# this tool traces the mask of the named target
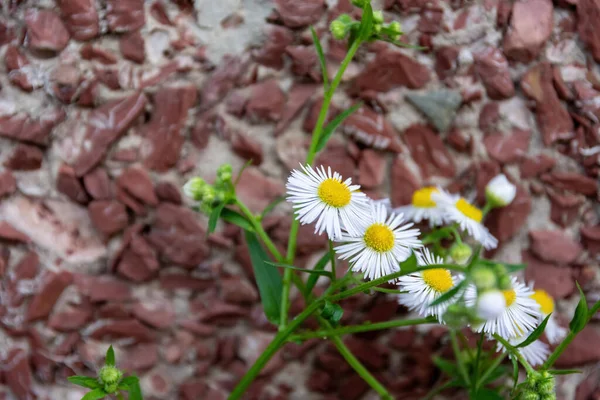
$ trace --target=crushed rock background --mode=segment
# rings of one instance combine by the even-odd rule
[[[244,173],[238,193],[257,212],[284,191],[284,177],[304,159],[322,96],[319,68],[307,27],[314,23],[321,36],[332,76],[345,52],[344,44],[333,41],[327,31],[328,22],[344,11],[359,16],[348,1],[186,0],[3,0],[0,4],[0,314],[0,399],[80,399],[83,392],[65,382],[70,374],[91,374],[100,366],[109,343],[114,343],[121,368],[140,374],[146,399],[223,399],[275,334],[262,313],[246,248],[237,228],[220,224],[216,234],[206,236],[207,219],[190,211],[179,190],[187,178],[198,175],[211,180],[219,164],[230,162],[237,170],[250,158],[256,164]],[[390,197],[395,206],[408,202],[414,189],[425,184],[442,184],[481,203],[485,182],[502,170],[520,187],[517,198],[509,208],[493,212],[486,224],[502,243],[493,256],[507,262],[529,262],[525,277],[559,298],[557,312],[566,325],[577,301],[576,279],[593,302],[600,297],[599,265],[600,243],[598,180],[600,165],[600,0],[459,1],[388,0],[377,3],[387,18],[401,21],[407,43],[428,46],[430,51],[401,50],[378,42],[363,47],[348,69],[334,103],[337,111],[361,99],[366,105],[344,124],[317,161],[357,180],[373,198]],[[289,344],[271,362],[246,397],[250,399],[371,399],[376,397],[329,344],[314,340],[301,345]],[[347,336],[347,345],[398,399],[420,399],[441,378],[431,361],[431,354],[452,357],[442,327],[423,327]],[[558,366],[583,368],[584,374],[559,378],[558,399],[600,399],[600,329],[597,316],[558,361]],[[387,320],[407,314],[392,297],[381,294],[346,300],[343,324]],[[305,226],[300,234],[299,263],[309,263],[325,252],[325,241]],[[285,247],[290,209],[283,203],[264,223],[279,245]],[[296,295],[292,312],[302,307]],[[448,391],[445,398],[462,398]]]

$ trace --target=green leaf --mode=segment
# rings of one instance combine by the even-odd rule
[[[208,228],[208,232],[209,234],[214,232],[219,218],[225,206],[225,203],[222,203],[215,207],[211,213],[209,220]]]
[[[544,331],[549,319],[552,314],[552,313],[547,316],[546,317],[538,327],[533,331],[531,333],[524,341],[515,346],[517,348],[522,348],[528,346],[540,337]]]
[[[108,349],[106,354],[105,363],[107,365],[111,366],[115,366],[115,356],[113,346],[112,348],[112,344]]]
[[[415,253],[413,252],[412,252],[408,259],[400,263],[401,269],[403,271],[408,272],[412,272],[417,270],[418,266],[418,261]]]
[[[362,102],[358,102],[348,109],[344,111],[335,117],[332,121],[327,124],[321,133],[319,139],[318,143],[316,147],[316,152],[320,152],[323,148],[324,149],[329,139],[335,130],[345,119],[362,106]]]
[[[376,287],[372,287],[371,289],[378,292],[389,294],[394,294],[398,295],[399,294],[404,294],[408,292],[404,291],[400,291],[402,290],[384,288]]]
[[[313,268],[314,271],[322,271],[329,262],[331,258],[331,253],[327,252],[318,261]],[[308,278],[306,286],[306,295],[310,294],[315,286],[319,276],[314,274]]]
[[[234,182],[234,187],[236,187],[242,174],[245,169],[251,165],[252,165],[253,161],[252,158],[245,163],[238,173],[238,174]]]
[[[583,371],[575,369],[565,369],[563,370],[548,370],[547,372],[553,375],[561,375],[578,374],[583,372]]]
[[[511,360],[511,361],[513,365],[513,372],[512,377],[514,382],[513,383],[512,391],[514,392],[518,383],[519,375],[519,365],[516,358],[512,357]]]
[[[228,208],[224,208],[221,212],[221,219],[227,222],[238,226],[247,231],[254,232],[254,229],[252,225],[248,220],[248,219],[241,214],[235,211]]]
[[[493,261],[489,260],[481,259],[480,258],[479,263],[482,264],[489,266],[494,266],[499,264],[505,267],[507,272],[510,274],[517,272],[526,268],[526,264],[512,264]]]
[[[472,397],[473,400],[504,400],[504,399],[500,394],[495,391],[488,389],[484,388],[478,390],[475,396]]]
[[[343,315],[343,308],[337,304],[326,301],[326,302],[321,312],[321,317],[329,321],[333,326],[337,326]]]
[[[600,309],[600,300],[593,305],[589,311],[588,320],[592,318]]]
[[[483,385],[493,382],[507,374],[507,368],[501,365],[498,365],[481,383]]]
[[[373,27],[373,12],[372,7],[369,3],[364,7],[362,15],[361,23],[357,38],[358,40],[367,41],[370,39],[372,33]]]
[[[139,381],[137,381],[133,383],[129,386],[128,394],[129,393],[128,399],[131,400],[143,400],[141,389],[139,383]]]
[[[579,332],[584,328],[588,321],[588,309],[586,297],[577,281],[576,284],[580,294],[580,299],[575,311],[573,318],[569,325],[570,330],[575,333]]]
[[[100,384],[96,378],[81,376],[72,376],[67,378],[68,381],[76,385],[92,389],[100,388]]]
[[[468,281],[467,279],[466,279],[462,281],[457,285],[451,289],[446,292],[435,300],[430,304],[430,307],[443,303],[449,300],[459,293]]]
[[[435,355],[432,359],[433,363],[443,372],[450,377],[459,380],[462,386],[464,386],[464,382],[458,371],[457,365],[451,361],[441,358]]]
[[[267,264],[269,257],[265,250],[261,246],[255,234],[245,230],[245,236],[248,246],[252,265],[265,314],[270,321],[275,324],[279,324],[280,314],[280,307],[282,299],[282,281],[281,276],[278,270],[271,267]]]
[[[452,236],[452,231],[449,227],[445,227],[437,230],[435,230],[423,236],[422,240],[424,244],[434,243],[446,238],[448,238]]]
[[[262,219],[268,214],[279,204],[287,198],[284,196],[279,196],[267,205],[261,214],[261,219]]]
[[[331,273],[329,271],[319,270],[314,270],[302,268],[287,264],[281,263],[269,262],[265,262],[268,264],[272,266],[286,268],[295,270],[308,273],[311,274],[316,274],[318,275],[331,277]]]
[[[124,378],[123,378],[120,383],[118,388],[122,390],[126,390],[132,385],[136,383],[139,383],[139,378],[136,376],[129,376]]]
[[[323,82],[326,89],[329,85],[328,74],[326,65],[326,61],[322,47],[319,39],[314,27],[310,26],[312,37],[320,63],[321,69],[322,70]]]
[[[83,396],[81,400],[96,400],[101,399],[108,395],[103,389],[99,388],[97,388],[87,393]]]

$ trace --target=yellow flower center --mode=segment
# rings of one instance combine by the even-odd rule
[[[423,279],[427,285],[439,293],[443,293],[447,291],[452,288],[453,284],[452,276],[448,270],[444,269],[430,269],[422,272]]]
[[[455,203],[456,208],[464,215],[469,218],[477,222],[481,222],[483,215],[481,210],[471,204],[462,197]]]
[[[332,178],[327,178],[318,186],[318,196],[323,202],[332,207],[339,208],[343,207],[349,204],[351,200],[351,193],[347,185],[340,181]]]
[[[418,190],[413,193],[412,200],[412,205],[416,207],[423,208],[431,208],[436,206],[436,202],[431,199],[431,194],[438,192],[437,187],[425,187]]]
[[[509,290],[503,290],[502,292],[504,296],[506,305],[508,307],[512,305],[515,302],[516,298],[516,293],[513,288]]]
[[[548,315],[554,311],[554,301],[552,297],[545,291],[540,289],[536,289],[531,297],[533,299],[540,305],[540,309],[543,315]]]
[[[365,232],[363,237],[366,245],[372,249],[376,251],[381,253],[390,251],[394,247],[395,239],[393,231],[386,225],[381,223],[375,223],[370,226]]]

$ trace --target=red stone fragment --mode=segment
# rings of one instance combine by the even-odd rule
[[[250,304],[256,302],[259,298],[256,288],[246,280],[242,279],[238,276],[220,280],[221,286],[221,294],[224,301],[236,304]]]
[[[542,180],[546,183],[551,185],[558,189],[571,191],[573,192],[580,193],[587,196],[593,196],[597,194],[598,190],[598,183],[595,179],[579,174],[571,172],[560,172],[553,172],[542,175]]]
[[[114,200],[94,200],[88,206],[88,210],[90,218],[95,227],[102,233],[107,236],[111,236],[123,230],[128,224],[128,216],[124,205]]]
[[[357,142],[379,150],[386,150],[397,153],[401,153],[401,148],[397,132],[385,116],[377,113],[368,107],[363,106],[344,120],[341,126],[345,134],[351,137]]]
[[[489,155],[494,159],[501,163],[509,163],[518,161],[527,154],[530,140],[531,132],[515,128],[510,135],[496,134],[488,135],[484,138],[483,142]]]
[[[80,41],[84,41],[92,39],[97,36],[100,31],[98,14],[96,8],[96,4],[94,0],[58,0],[57,3],[60,9],[67,28],[71,34],[73,38]]]
[[[16,180],[13,175],[10,171],[5,171],[0,173],[0,198],[10,195],[15,192],[17,188],[16,184]]]
[[[475,70],[482,81],[490,98],[496,100],[504,99],[512,97],[515,93],[515,89],[510,75],[508,62],[500,50],[492,47],[488,47],[475,55]]]
[[[57,313],[55,312],[51,315],[48,321],[48,326],[53,329],[60,332],[69,332],[76,331],[84,327],[93,317],[94,311],[89,302],[83,302],[85,303],[69,307],[69,309]]]
[[[29,79],[28,75],[19,69],[30,64],[29,60],[17,46],[10,45],[7,49],[4,57],[6,68],[9,73],[8,78],[12,84],[19,87],[26,92],[30,92],[33,90],[33,86]]]
[[[79,179],[75,175],[75,171],[69,166],[64,164],[60,166],[56,183],[57,190],[64,194],[72,200],[81,204],[86,204],[89,202],[89,198]]]
[[[533,255],[530,251],[524,250],[522,253],[522,262],[527,265],[525,272],[525,278],[527,282],[535,282],[535,288],[546,290],[554,299],[562,299],[572,294],[575,289],[575,284],[573,278],[571,269],[563,265],[558,265],[541,261]]]
[[[194,86],[188,85],[179,87],[167,87],[160,90],[153,96],[154,108],[150,122],[144,127],[147,145],[149,148],[144,151],[144,163],[151,169],[158,171],[165,171],[177,164],[184,139],[181,131],[186,120],[190,108],[195,104],[197,97],[197,91]]]
[[[313,80],[318,82],[322,81],[322,72],[317,68],[319,61],[317,54],[314,48],[315,47],[298,45],[299,46],[288,46],[286,49],[286,54],[292,59],[292,68],[291,66],[292,73],[298,76],[308,76]]]
[[[159,204],[158,199],[156,196],[151,178],[147,171],[143,169],[135,167],[131,167],[124,171],[117,179],[117,187],[121,189],[134,198],[150,206],[155,206]]]
[[[44,154],[38,147],[25,144],[18,144],[10,158],[5,161],[4,166],[12,170],[31,171],[41,168]]]
[[[443,47],[436,51],[435,55],[436,59],[435,70],[439,78],[443,79],[454,74],[458,66],[458,59],[460,48],[456,47]]]
[[[583,244],[592,256],[597,256],[600,252],[600,225],[598,226],[583,226],[580,231]]]
[[[552,32],[553,26],[553,5],[551,0],[521,0],[514,3],[509,27],[505,35],[503,45],[504,51],[507,56],[512,59],[525,62],[531,61],[539,54]]]
[[[134,316],[143,322],[157,329],[165,329],[171,327],[174,323],[176,318],[174,307],[168,302],[160,302],[144,302],[135,304],[132,308],[132,312]]]
[[[253,51],[252,54],[255,61],[260,64],[275,69],[282,69],[284,65],[284,55],[286,47],[292,44],[294,40],[294,36],[292,31],[284,26],[272,25],[267,25],[265,29],[266,39],[263,45]]]
[[[396,157],[392,163],[390,179],[391,187],[390,199],[393,207],[397,207],[405,205],[411,204],[413,192],[420,188],[420,182],[411,170],[407,167],[405,162],[400,157]]]
[[[597,22],[600,17],[600,0],[577,0],[577,23],[579,35],[581,39],[589,48],[596,62],[600,62],[600,32],[598,31]]]
[[[571,238],[564,231],[536,230],[529,232],[531,247],[531,251],[540,259],[549,262],[559,264],[570,264],[576,261],[583,251],[582,247],[578,242]]]
[[[3,372],[4,380],[14,395],[19,399],[34,399],[35,395],[33,391],[33,380],[31,368],[29,362],[28,356],[25,350],[14,347],[16,348],[11,348],[3,362],[5,369]]]
[[[116,320],[108,321],[104,324],[99,325],[90,331],[89,336],[94,339],[98,340],[103,339],[109,340],[124,339],[129,339],[135,342],[151,342],[156,338],[153,331],[136,320],[134,319],[129,319],[127,320]]]
[[[281,118],[278,122],[274,134],[277,136],[284,132],[303,109],[318,87],[312,84],[294,84],[288,94],[287,100],[283,108]]]
[[[178,187],[174,184],[170,182],[165,181],[163,182],[159,182],[155,187],[155,191],[156,195],[160,201],[174,203],[172,204],[181,205],[182,203],[182,199],[180,191]]]
[[[233,135],[231,141],[231,146],[234,153],[246,160],[250,161],[251,159],[253,165],[260,165],[263,160],[263,152],[261,144],[257,141],[250,137],[246,134],[237,132]]]
[[[536,177],[552,169],[556,163],[556,160],[552,157],[548,155],[544,154],[539,154],[534,156],[530,157],[524,159],[520,166],[521,178],[526,179]]]
[[[119,274],[135,282],[140,282],[148,280],[155,276],[160,267],[156,253],[144,238],[134,234],[128,246],[121,255],[117,265],[117,270]]]
[[[131,125],[143,112],[146,105],[146,96],[140,92],[131,96],[111,101],[96,109],[92,112],[88,118],[88,126],[85,136],[85,140],[90,144],[80,148],[80,152],[73,166],[77,176],[83,176],[93,169],[101,161],[112,144],[121,136],[122,136]]]
[[[123,301],[131,299],[131,293],[129,285],[121,280],[119,280],[108,275],[94,276],[85,275],[75,276],[75,283],[78,287],[83,295],[87,296],[92,302],[113,301]]]
[[[12,225],[5,221],[0,221],[0,239],[4,240],[28,243],[32,240],[28,236],[21,232],[15,229]]]
[[[362,152],[358,167],[359,169],[359,183],[362,187],[369,188],[373,188],[382,184],[384,179],[386,162],[384,156],[376,151],[367,149]]]
[[[290,28],[301,28],[313,24],[320,19],[325,10],[325,4],[324,0],[308,0],[300,2],[292,0],[276,0],[275,2],[277,11],[284,25]]]
[[[369,90],[380,91],[388,91],[397,86],[405,86],[411,89],[418,89],[423,87],[430,79],[430,72],[425,66],[419,63],[412,58],[400,52],[391,50],[386,50],[378,53],[375,59],[369,64],[365,68],[356,78],[354,82],[355,89],[359,91]]]
[[[117,64],[117,57],[113,53],[108,50],[89,44],[85,44],[80,50],[80,54],[83,59],[97,61],[102,64],[106,65]]]
[[[108,27],[111,32],[129,32],[137,30],[144,26],[145,22],[144,4],[144,0],[107,0],[106,9],[106,20],[108,24]]]
[[[128,59],[139,64],[143,63],[145,59],[145,45],[144,40],[139,31],[136,31],[129,34],[125,35],[120,38],[119,43],[120,50],[124,58]]]
[[[129,349],[123,359],[123,363],[121,367],[125,370],[134,372],[139,374],[141,372],[150,369],[155,366],[158,361],[158,346],[154,343],[142,343],[136,345]]]
[[[33,298],[29,306],[24,319],[29,322],[46,317],[50,314],[56,302],[64,290],[71,284],[73,279],[71,273],[67,271],[63,271],[58,273],[50,273],[46,275],[40,288]]]
[[[199,108],[203,111],[210,108],[222,100],[235,86],[247,67],[247,63],[243,62],[238,58],[232,57],[225,57],[220,65],[211,75],[206,81],[201,90],[202,95]]]
[[[236,188],[236,193],[241,200],[254,212],[260,212],[272,201],[276,198],[284,194],[284,188],[281,182],[267,177],[255,167],[251,167],[244,170]]]
[[[153,2],[150,8],[150,12],[154,19],[160,23],[165,25],[169,25],[173,26],[173,22],[170,19],[168,15],[164,3],[160,0],[158,0]]]
[[[456,171],[453,159],[439,136],[434,133],[431,129],[423,125],[413,125],[404,132],[404,138],[413,158],[420,168],[425,179],[435,176],[439,176],[454,177]]]
[[[70,35],[58,14],[50,10],[29,9],[26,13],[25,20],[27,27],[27,39],[29,48],[38,51],[42,51],[59,53],[66,47],[70,38]]]
[[[101,167],[99,167],[86,174],[83,178],[85,188],[91,197],[96,200],[105,200],[109,199],[113,197],[112,183],[105,169]]]
[[[278,85],[277,80],[270,79],[256,84],[252,89],[251,94],[246,105],[246,114],[251,122],[270,121],[277,121],[280,119],[286,99],[285,95]]]
[[[578,219],[580,206],[585,202],[585,198],[582,196],[556,193],[549,190],[548,194],[551,204],[550,219],[560,226],[565,227],[570,225]]]
[[[590,324],[577,334],[569,346],[569,350],[562,353],[555,365],[559,368],[571,368],[583,365],[589,363],[593,364],[598,362],[600,359],[600,346],[589,345],[592,343],[596,343],[600,338],[600,334],[597,329],[593,324]]]

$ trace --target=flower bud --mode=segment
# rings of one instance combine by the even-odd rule
[[[388,29],[393,32],[393,35],[392,35],[394,39],[397,39],[398,36],[402,34],[401,25],[398,21],[393,21],[388,25]]]
[[[458,329],[468,326],[472,319],[471,310],[467,308],[463,305],[457,304],[451,304],[447,309],[443,316],[443,320],[445,324],[451,328]]]
[[[368,4],[370,3],[370,0],[351,0],[351,2],[353,5],[362,9]]]
[[[472,254],[472,248],[466,244],[462,243],[455,243],[450,250],[450,256],[457,264],[461,265],[465,265],[469,260]]]
[[[490,181],[486,187],[486,197],[488,202],[494,207],[502,207],[506,206],[512,202],[516,195],[516,186],[510,182],[508,180],[504,174],[499,174]]]
[[[121,371],[115,367],[111,365],[106,365],[100,370],[99,375],[100,382],[106,385],[111,385],[119,383],[123,375]]]
[[[385,21],[384,20],[383,12],[379,10],[373,12],[373,23],[376,24],[381,24]]]
[[[496,288],[497,280],[496,275],[492,269],[482,265],[480,265],[473,269],[471,276],[472,280],[478,291],[478,292],[482,293],[488,290]]]
[[[512,284],[511,279],[509,275],[502,275],[504,276],[500,276],[497,280],[498,284],[498,289],[503,290],[509,290],[512,288]]]
[[[535,391],[528,389],[524,389],[520,394],[518,398],[520,400],[541,400],[541,397]]]
[[[477,304],[476,308],[476,312],[478,317],[484,320],[489,320],[497,318],[504,310],[506,306],[506,302],[505,297],[501,291],[497,290],[488,290],[479,295]]]
[[[332,21],[330,25],[330,30],[334,38],[338,40],[341,40],[345,38],[347,33],[347,25],[345,24],[341,21],[337,19],[333,21]]]
[[[183,191],[186,196],[193,199],[197,201],[201,201],[202,199],[203,193],[207,184],[202,178],[198,177],[193,177],[185,183],[183,187]]]
[[[555,380],[554,376],[546,371],[542,371],[540,375],[541,375],[537,383],[537,387],[539,392],[543,397],[544,400],[548,398],[543,396],[549,396],[555,395]]]

